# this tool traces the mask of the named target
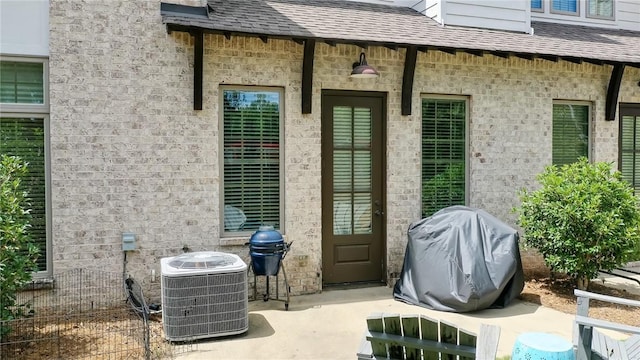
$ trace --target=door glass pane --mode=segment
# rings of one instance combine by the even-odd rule
[[[333,219],[334,235],[347,235],[352,234],[352,194],[346,194],[334,193],[333,210]]]
[[[333,141],[335,147],[350,147],[353,139],[352,134],[352,107],[336,106],[333,111],[333,116],[334,120],[333,127]]]
[[[356,108],[341,106],[336,106],[333,110],[333,147],[333,163],[334,219],[334,234],[338,235],[371,233],[372,201],[372,158],[371,147],[372,135],[371,112],[370,108]]]
[[[351,193],[353,187],[352,178],[353,180],[352,167],[352,152],[349,150],[335,150],[334,153],[334,192]]]
[[[356,193],[354,196],[354,234],[369,234],[372,230],[371,226],[372,218],[371,206],[372,202],[371,195],[370,193]]]
[[[371,152],[367,150],[355,150],[353,154],[354,160],[354,168],[353,187],[356,192],[371,192]]]
[[[361,147],[370,148],[372,136],[371,135],[371,109],[367,108],[354,108],[354,142],[356,147]]]

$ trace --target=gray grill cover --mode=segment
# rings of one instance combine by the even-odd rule
[[[413,223],[408,230],[408,241],[401,275],[394,288],[394,299],[436,310],[454,312],[467,312],[489,308],[499,308],[507,305],[520,294],[524,286],[524,280],[518,244],[518,232],[485,211],[461,206],[453,206],[444,209],[429,217]]]

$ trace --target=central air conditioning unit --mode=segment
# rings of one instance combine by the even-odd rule
[[[248,331],[248,305],[247,266],[237,255],[217,252],[194,252],[161,259],[161,272],[162,314],[163,326],[166,339],[172,341],[186,341],[196,339],[238,334]]]

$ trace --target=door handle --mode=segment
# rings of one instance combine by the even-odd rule
[[[377,216],[381,216],[384,215],[384,212],[378,209],[373,213]]]

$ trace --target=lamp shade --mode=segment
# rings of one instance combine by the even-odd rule
[[[353,69],[349,77],[356,78],[375,78],[379,76],[378,71],[373,67],[367,64],[366,59],[364,52],[361,52],[359,62],[353,63]]]

